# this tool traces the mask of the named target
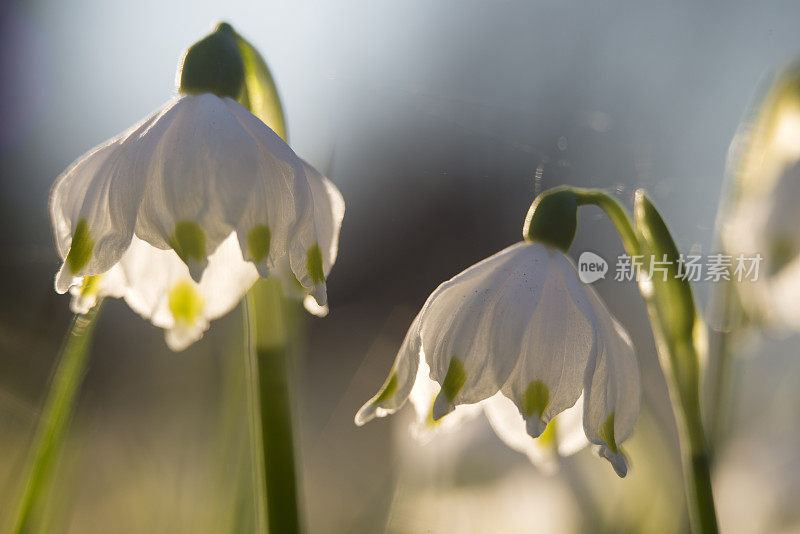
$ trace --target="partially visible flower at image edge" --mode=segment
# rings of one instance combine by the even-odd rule
[[[722,244],[726,252],[735,257],[752,257],[758,254],[764,261],[756,279],[737,284],[739,295],[750,319],[778,330],[785,328],[800,330],[800,213],[796,206],[800,198],[800,61],[785,68],[778,74],[752,119],[743,123],[731,145],[728,158],[728,172],[732,178],[729,205],[725,206],[721,229]]]
[[[631,435],[640,409],[640,381],[638,365],[629,336],[610,313],[593,288],[581,282],[570,258],[557,248],[541,242],[519,242],[474,265],[438,287],[427,300],[408,331],[389,376],[381,390],[359,410],[354,421],[359,425],[399,410],[410,396],[417,411],[419,424],[441,422],[442,426],[482,408],[505,443],[527,454],[535,463],[546,448],[532,443],[543,438],[550,422],[558,415],[559,454],[575,452],[585,440],[575,439],[576,410],[582,410],[583,431],[599,455],[608,459],[619,476],[626,476],[628,464],[620,445]]]
[[[336,258],[345,201],[335,186],[296,154],[276,133],[232,97],[201,92],[181,95],[129,131],[105,143],[78,159],[57,180],[51,192],[50,215],[58,252],[64,261],[54,283],[58,293],[72,292],[72,309],[77,313],[86,312],[101,296],[122,297],[134,311],[166,331],[167,343],[174,350],[181,350],[200,338],[211,322],[231,310],[259,277],[279,276],[289,296],[306,297],[306,307],[317,315],[327,313],[326,278]]]

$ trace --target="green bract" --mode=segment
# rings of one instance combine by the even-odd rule
[[[651,277],[653,299],[666,326],[671,331],[664,333],[672,339],[693,339],[697,313],[689,281],[678,273],[680,254],[665,223],[657,210],[643,191],[639,190],[636,195],[634,212],[635,226],[639,237],[641,252],[647,262],[653,260],[662,262],[667,275],[655,274]],[[648,272],[650,265],[646,265]]]
[[[543,243],[557,248],[565,252],[569,249],[576,233],[577,225],[577,218],[578,198],[570,188],[554,188],[539,195],[532,204],[526,217],[523,229],[523,236],[527,241]]]
[[[245,79],[244,65],[237,41],[237,36],[232,27],[226,23],[220,23],[214,32],[196,43],[189,48],[180,67],[180,76],[179,89],[181,93],[190,94],[212,93],[220,97],[230,97],[237,100],[242,93]]]

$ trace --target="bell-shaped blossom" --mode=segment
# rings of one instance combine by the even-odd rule
[[[437,422],[452,412],[456,416],[466,408],[482,407],[505,442],[534,458],[537,454],[525,437],[540,438],[551,421],[561,413],[567,430],[577,402],[582,399],[582,425],[586,437],[623,477],[628,465],[619,445],[631,435],[639,412],[640,382],[638,367],[631,340],[591,287],[582,283],[571,260],[559,249],[537,242],[520,242],[475,265],[439,286],[430,296],[409,329],[390,374],[382,389],[358,411],[355,421],[359,425],[397,411],[411,394],[418,413],[429,413],[430,421]],[[572,432],[565,432],[564,452],[581,445]]]
[[[733,179],[733,199],[722,220],[721,235],[725,252],[732,257],[732,277],[738,282],[739,294],[749,316],[768,325],[800,329],[800,211],[797,207],[800,202],[800,104],[795,86],[795,93],[790,101],[767,106],[756,126],[741,129],[730,150],[729,166]]]
[[[75,311],[85,311],[100,296],[122,297],[139,314],[167,330],[170,347],[180,349],[201,337],[209,321],[226,313],[235,306],[258,277],[276,273],[293,281],[298,296],[310,295],[318,312],[327,309],[325,280],[335,260],[345,203],[334,185],[296,155],[280,137],[235,100],[207,93],[177,98],[132,129],[81,157],[58,178],[51,193],[50,213],[58,251],[64,261],[54,283],[59,294],[71,289]]]

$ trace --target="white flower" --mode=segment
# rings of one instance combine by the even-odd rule
[[[800,72],[796,67],[789,69],[777,80],[753,122],[744,124],[732,144],[729,153],[729,170],[733,177],[732,202],[722,220],[721,235],[725,252],[736,258],[742,257],[748,269],[754,260],[758,262],[757,278],[752,270],[749,277],[734,273],[736,279],[743,278],[743,283],[738,284],[741,300],[750,316],[774,326],[788,326],[800,331],[800,211],[798,207],[800,200]]]
[[[167,340],[176,351],[199,339],[211,320],[225,314],[237,304],[259,275],[265,277],[274,271],[293,279],[322,311],[327,304],[325,279],[335,260],[344,203],[336,187],[297,156],[282,139],[236,101],[207,93],[178,98],[126,133],[106,143],[79,159],[58,178],[51,193],[50,212],[58,251],[64,262],[56,278],[56,289],[60,294],[72,288],[74,310],[85,311],[100,296],[124,297],[133,310],[168,331]]]
[[[631,435],[639,410],[640,378],[631,341],[592,288],[581,283],[571,259],[557,249],[541,243],[520,242],[475,265],[439,286],[431,295],[412,324],[398,354],[392,372],[380,392],[360,409],[355,419],[358,424],[396,412],[416,388],[423,392],[415,402],[420,413],[429,413],[433,422],[476,403],[485,410],[498,433],[513,447],[535,457],[527,441],[519,438],[522,427],[530,438],[538,438],[553,418],[573,407],[583,396],[583,427],[587,438],[623,477],[628,467],[619,445]],[[516,420],[508,415],[508,402],[516,405]],[[435,382],[433,403],[427,379]],[[575,446],[571,435],[566,449]]]
[[[743,303],[750,314],[773,326],[781,327],[786,326],[800,331],[800,233],[800,211],[796,208],[800,199],[800,164],[785,170],[770,192],[741,200],[725,223],[722,234],[725,251],[735,259],[740,257],[748,269],[755,262],[759,262],[757,275],[744,276],[738,285]],[[733,277],[738,280],[740,275],[733,273]]]

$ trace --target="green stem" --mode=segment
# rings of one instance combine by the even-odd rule
[[[601,208],[606,214],[612,222],[620,235],[623,245],[630,256],[635,256],[640,254],[639,240],[628,215],[622,205],[615,199],[603,190],[591,189],[571,188],[577,196],[579,205],[594,205]]]
[[[90,346],[100,302],[86,314],[75,316],[69,331],[57,358],[57,365],[36,433],[26,480],[22,496],[17,509],[12,530],[12,534],[24,534],[32,531],[34,514],[40,506],[57,457],[63,443],[68,425],[73,413],[80,388],[86,371]]]
[[[258,280],[249,292],[247,298],[247,310],[250,335],[247,372],[253,444],[253,462],[257,484],[256,492],[257,530],[263,531],[265,522],[272,534],[292,534],[300,531],[300,526],[291,408],[290,367],[285,320],[285,301],[280,284],[274,277]],[[272,74],[262,56],[247,40],[233,31],[244,70],[244,87],[238,101],[283,139],[287,139],[286,123],[282,106]],[[220,25],[224,31],[232,31],[229,25]]]
[[[253,297],[248,293],[243,307],[244,315],[244,339],[246,396],[248,416],[250,445],[252,492],[254,501],[255,521],[255,534],[266,534],[266,485],[264,475],[264,450],[262,436],[262,430],[260,402],[258,364],[255,344],[257,328],[255,322],[255,315]]]
[[[678,427],[687,498],[693,532],[697,534],[709,534],[718,532],[710,474],[709,449],[702,424],[699,397],[699,364],[704,347],[703,334],[705,327],[697,316],[689,283],[665,282],[658,292],[651,287],[659,282],[650,281],[640,285],[640,292],[645,300],[662,368],[669,387],[671,403]],[[673,261],[677,260],[674,245],[660,217],[644,198],[648,210],[642,220],[652,223],[653,228],[635,229],[630,218],[619,202],[604,191],[575,188],[579,205],[593,204],[603,209],[618,231],[628,254],[633,257],[640,255],[649,247],[668,254]],[[649,241],[639,232],[661,232]]]
[[[732,355],[730,350],[735,321],[737,320],[734,304],[735,292],[732,281],[723,282],[723,287],[712,292],[710,309],[712,314],[717,314],[710,330],[709,343],[709,356],[708,404],[706,414],[710,425],[709,434],[713,447],[713,451],[715,455],[724,439],[728,422],[729,407],[731,403],[730,393],[733,368]]]
[[[256,412],[258,416],[251,417],[252,434],[255,439],[255,461],[259,468],[259,486],[255,494],[261,497],[261,502],[256,504],[259,524],[263,526],[263,516],[267,518],[268,532],[275,534],[292,534],[300,532],[298,493],[295,463],[289,357],[284,312],[285,301],[280,284],[275,278],[258,281],[248,294],[248,313],[251,330],[250,349],[248,353],[248,375],[251,391],[251,413]]]

